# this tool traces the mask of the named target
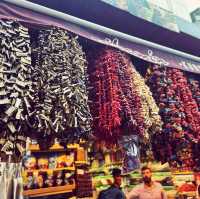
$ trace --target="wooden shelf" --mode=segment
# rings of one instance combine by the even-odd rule
[[[196,192],[192,191],[188,192],[178,192],[179,195],[186,195],[190,197],[195,197],[196,196]]]
[[[67,150],[63,148],[65,147],[63,147],[58,144],[56,144],[51,147],[47,150],[40,150],[40,148],[38,144],[34,145],[30,145],[29,147],[29,150],[32,152],[47,152],[51,151],[52,152],[60,151],[64,151]]]
[[[83,164],[84,165],[88,165],[90,164],[86,161],[75,161],[75,164],[79,165]]]
[[[59,186],[55,187],[43,188],[39,189],[25,190],[23,193],[24,196],[35,197],[45,196],[52,195],[61,194],[66,193],[73,192],[73,191],[75,188],[75,184],[73,184],[71,185]]]
[[[192,175],[194,173],[191,171],[175,171],[171,173],[174,175]]]
[[[56,171],[67,170],[71,171],[75,171],[75,167],[65,167],[63,168],[48,169],[41,169],[27,170],[23,171],[27,173],[28,172],[43,172]]]
[[[75,149],[79,148],[79,144],[68,144],[67,147],[67,149]]]
[[[112,162],[108,164],[105,164],[106,167],[109,167],[115,165],[122,165],[123,162],[121,161],[117,161],[119,162]]]
[[[79,148],[79,144],[70,144],[65,147],[67,148],[65,148],[62,146],[58,144],[55,144],[47,150],[42,150],[40,149],[38,144],[32,144],[29,146],[29,150],[32,152],[53,152],[62,151],[66,151],[68,149],[75,149]]]

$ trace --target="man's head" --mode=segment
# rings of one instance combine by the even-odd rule
[[[121,171],[120,169],[116,168],[115,167],[112,171],[112,175],[114,179],[114,184],[120,187],[122,182]]]
[[[143,168],[142,166],[141,172],[143,179],[144,183],[148,185],[149,184],[151,184],[152,180],[151,181],[152,176],[152,172],[150,168],[146,166],[144,166]]]

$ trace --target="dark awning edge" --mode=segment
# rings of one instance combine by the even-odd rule
[[[81,36],[100,43],[115,47],[132,55],[149,62],[163,66],[178,68],[187,71],[195,73],[200,73],[200,58],[189,54],[166,47],[150,42],[104,27],[81,19],[60,12],[23,0],[4,0],[0,4],[0,18],[9,18],[14,19],[25,22],[31,24],[41,24],[61,27],[74,33]]]

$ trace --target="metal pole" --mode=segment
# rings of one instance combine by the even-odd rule
[[[28,9],[47,15],[73,23],[83,27],[89,28],[94,30],[108,34],[119,38],[127,40],[127,41],[143,45],[160,50],[169,53],[199,62],[200,62],[200,57],[199,57],[170,48],[141,39],[121,32],[110,29],[88,21],[74,17],[69,15],[52,9],[24,0],[4,0],[2,1],[7,2],[15,5],[21,7]]]

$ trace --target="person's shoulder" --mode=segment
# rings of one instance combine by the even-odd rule
[[[125,196],[122,190],[114,186],[112,186],[110,187],[104,191],[103,195],[111,196],[115,196],[121,198],[125,198]]]
[[[154,185],[157,187],[162,188],[162,187],[161,183],[157,182],[154,182]]]
[[[136,190],[145,188],[144,187],[144,184],[142,183],[137,185],[132,189]]]
[[[119,195],[124,195],[123,191],[120,189],[118,189],[117,192]]]
[[[122,191],[122,189],[120,188],[114,187],[116,186],[111,186],[110,189],[114,190],[116,192],[121,193]]]
[[[109,192],[119,192],[122,191],[118,188],[114,186],[111,186],[104,191]]]

